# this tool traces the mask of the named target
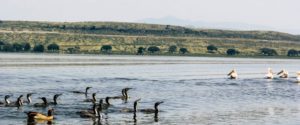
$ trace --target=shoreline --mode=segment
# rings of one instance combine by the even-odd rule
[[[0,52],[0,54],[12,54],[35,55],[41,55],[66,56],[87,56],[85,57],[92,56],[105,56],[109,57],[109,56],[113,57],[120,56],[139,57],[197,57],[216,58],[223,58],[246,59],[293,59],[291,60],[296,59],[294,60],[300,59],[300,57],[296,57],[280,56],[247,56],[237,55],[233,56],[223,55],[202,54],[150,54],[140,55],[125,53],[126,54],[118,53],[104,54],[100,54],[94,53],[96,54],[90,53],[79,53],[75,54],[57,53],[45,53],[47,52],[42,53],[24,52]]]
[[[187,56],[182,56],[150,55],[143,56],[131,55],[120,55],[114,54],[110,55],[88,54],[70,54],[48,53],[0,53],[0,67],[4,68],[7,67],[33,67],[62,66],[125,66],[123,65],[131,66],[142,65],[146,66],[155,65],[204,65],[208,64],[225,65],[236,65],[240,64],[244,65],[259,64],[264,64],[269,65],[286,63],[284,64],[298,64],[300,60],[296,59],[270,58],[241,58],[237,57],[233,58],[227,57],[221,57]]]

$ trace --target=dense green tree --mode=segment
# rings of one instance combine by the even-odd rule
[[[2,41],[0,41],[0,45],[4,45],[5,43]]]
[[[300,53],[296,50],[292,49],[291,48],[288,52],[287,56],[298,56],[299,54]]]
[[[179,52],[180,51],[183,55],[184,54],[188,52],[187,48],[180,48]]]
[[[168,51],[171,53],[173,53],[177,51],[177,46],[175,45],[171,45],[173,46],[170,46]]]
[[[22,44],[18,43],[13,43],[12,47],[13,45],[13,51],[16,52],[23,51],[23,48]]]
[[[160,50],[160,48],[156,46],[150,46],[147,50],[151,53],[159,52]]]
[[[145,50],[145,48],[143,47],[139,47],[137,51],[137,55],[143,55]]]
[[[53,44],[49,44],[47,47],[48,51],[53,51],[51,52],[59,51],[59,45],[55,43],[51,43]]]
[[[2,50],[2,51],[7,52],[13,52],[14,51],[13,46],[12,44],[6,43],[8,44],[4,44]]]
[[[217,47],[213,45],[211,45],[207,46],[207,48],[208,52],[213,53],[215,53],[213,52],[218,50],[218,48]]]
[[[23,46],[23,50],[26,51],[30,51],[31,47],[30,43],[27,42],[22,44]]]
[[[263,48],[261,49],[260,50],[261,54],[267,56],[277,56],[278,54],[276,51],[276,50],[268,48]]]
[[[229,49],[226,51],[227,55],[234,56],[232,55],[236,55],[240,53],[238,50],[234,49]]]
[[[102,52],[106,53],[110,53],[112,50],[112,46],[110,45],[103,45],[100,50]]]
[[[44,45],[40,44],[38,44],[34,46],[33,51],[36,52],[44,52]]]
[[[2,41],[0,41],[0,51],[4,50],[3,49],[3,46],[6,44]]]
[[[60,28],[64,30],[66,29],[66,25],[61,25]]]
[[[96,26],[92,26],[91,25],[90,30],[96,30]]]

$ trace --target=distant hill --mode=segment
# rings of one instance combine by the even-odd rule
[[[197,28],[208,29],[214,29],[233,30],[247,31],[256,30],[260,30],[262,31],[269,30],[285,32],[295,34],[299,34],[300,32],[300,30],[296,28],[294,29],[280,29],[280,30],[273,27],[262,25],[252,24],[237,22],[218,22],[198,21],[193,21],[170,16],[165,16],[167,17],[155,18],[147,18],[139,20],[136,21],[142,23],[159,24],[163,24],[176,25],[180,26]]]
[[[134,23],[112,22],[46,22],[24,21],[0,21],[0,40],[12,43],[17,42],[29,42],[33,44],[41,43],[46,45],[52,43],[58,43],[63,50],[73,46],[81,46],[81,50],[87,52],[98,52],[101,45],[111,44],[114,51],[122,53],[134,53],[137,51],[137,47],[142,46],[146,47],[153,46],[160,46],[164,52],[168,51],[168,47],[171,45],[188,48],[189,52],[200,54],[207,54],[206,47],[211,44],[215,45],[219,47],[218,54],[225,54],[227,49],[234,48],[243,50],[242,55],[255,55],[259,53],[258,50],[263,47],[270,47],[278,50],[280,54],[285,55],[287,50],[292,48],[300,50],[300,35],[294,35],[273,31],[237,31],[229,30],[207,29],[203,29],[189,28],[181,26]]]
[[[139,20],[136,22],[155,24],[165,24],[183,26],[188,27],[203,28],[212,29],[216,29],[235,30],[239,30],[243,31],[250,30],[257,30],[274,29],[271,27],[269,27],[261,25],[256,25],[244,23],[234,22],[216,22],[198,21],[192,21],[178,18],[170,16],[165,16],[167,17],[155,18],[147,18],[140,20]]]
[[[70,23],[38,22],[16,21],[0,21],[0,29],[5,30],[5,29],[14,30],[18,30],[41,31],[56,31],[60,32],[83,33],[103,34],[108,35],[136,35],[140,36],[147,35],[163,36],[186,37],[202,37],[225,38],[239,38],[252,39],[275,40],[298,41],[300,41],[300,37],[298,36],[285,33],[270,31],[238,31],[226,30],[204,29],[198,29],[188,28],[180,26],[164,25],[151,24],[133,23],[106,22],[78,22]]]

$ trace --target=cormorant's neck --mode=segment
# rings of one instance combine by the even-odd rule
[[[43,100],[44,104],[48,104],[47,100],[45,99]]]
[[[137,103],[135,101],[134,106],[134,112],[138,111],[137,110]]]
[[[101,104],[100,104],[97,110],[98,114],[98,121],[102,120],[101,119],[102,106]]]
[[[32,101],[30,97],[30,96],[27,97],[28,103],[31,103]]]
[[[155,112],[154,119],[155,117],[155,121],[157,121],[158,115],[158,105],[155,105],[154,109],[155,107],[155,111],[154,114]]]
[[[54,97],[54,103],[56,106],[57,102],[57,97]]]
[[[124,95],[125,92],[125,89],[122,89],[122,96],[125,97],[125,93]]]
[[[97,108],[95,106],[94,108],[95,115],[96,117],[99,113]]]
[[[88,88],[87,87],[85,93],[87,96],[88,92]]]
[[[108,105],[110,105],[109,100],[109,98],[106,98],[105,100]]]
[[[22,106],[23,104],[22,100],[19,100],[18,102],[18,106]]]
[[[10,104],[10,100],[9,102],[8,98],[5,99],[6,104]]]
[[[99,108],[100,113],[102,110],[102,103],[101,103],[98,108]]]
[[[158,113],[158,105],[156,105],[154,106],[155,112],[156,113]]]
[[[93,96],[93,102],[96,103],[96,98],[97,97]]]
[[[99,106],[97,110],[98,114],[98,118],[100,119],[98,119],[100,122],[101,118],[102,106]],[[96,115],[97,115],[97,114],[96,113]]]
[[[48,112],[48,116],[52,116],[53,114],[52,110],[49,110]]]
[[[128,99],[128,91],[125,90],[124,92],[125,98],[126,99]]]

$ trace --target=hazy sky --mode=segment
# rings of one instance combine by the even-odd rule
[[[296,30],[300,32],[300,0],[0,0],[0,20],[27,20],[50,21],[125,21],[132,22],[148,18],[160,18],[170,16],[182,19],[194,21],[231,22],[244,23],[267,26],[280,30]]]

